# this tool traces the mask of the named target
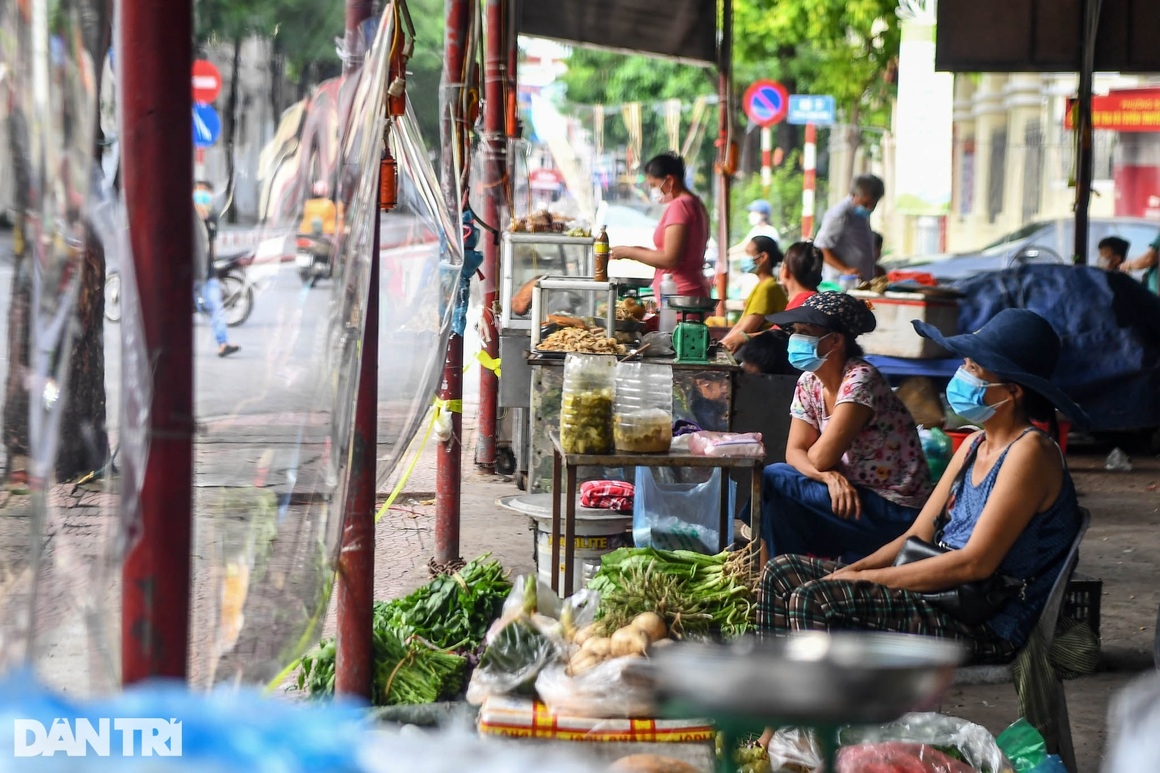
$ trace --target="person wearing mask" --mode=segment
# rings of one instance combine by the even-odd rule
[[[781,262],[782,256],[777,244],[774,240],[764,236],[755,236],[746,247],[746,252],[739,265],[743,272],[757,275],[758,283],[749,296],[741,317],[733,328],[722,340],[722,345],[731,352],[735,352],[750,340],[751,336],[767,328],[766,316],[785,310],[787,302],[786,294],[774,276],[774,267]]]
[[[778,280],[789,300],[785,307],[787,311],[800,307],[807,299],[815,294],[822,279],[823,257],[821,253],[812,243],[803,241],[792,244],[786,251],[778,271]]]
[[[1098,257],[1097,266],[1102,269],[1116,272],[1125,261],[1130,244],[1127,240],[1117,236],[1110,236],[1100,240],[1097,246],[1098,250]]]
[[[1132,260],[1125,260],[1119,266],[1120,271],[1128,272],[1140,270],[1146,270],[1141,282],[1153,293],[1160,295],[1160,235],[1155,239],[1144,254]],[[1125,253],[1127,248],[1125,243]]]
[[[215,242],[218,228],[218,214],[213,208],[213,191],[206,181],[197,181],[193,195],[195,214],[195,260],[200,261],[195,271],[195,280],[203,282],[201,294],[210,317],[211,326],[218,348],[218,356],[223,358],[240,351],[240,346],[229,344],[221,291],[221,283],[213,267],[216,254]]]
[[[670,152],[653,157],[643,168],[652,201],[668,205],[655,231],[653,248],[618,245],[611,248],[610,258],[616,260],[625,259],[636,260],[655,269],[652,287],[654,298],[660,299],[660,288],[664,274],[672,274],[679,295],[702,297],[710,297],[710,287],[702,271],[709,235],[709,220],[707,211],[702,201],[685,186],[685,163],[678,154]]]
[[[822,556],[850,562],[871,554],[909,529],[931,491],[930,475],[913,418],[883,375],[864,359],[856,337],[875,329],[876,319],[865,301],[841,292],[822,292],[809,297],[799,308],[770,316],[768,321],[792,332],[788,346],[789,364],[802,371],[791,406],[791,425],[785,453],[786,462],[765,467],[762,491],[762,533],[770,557],[788,553]]]
[[[857,275],[864,281],[869,281],[875,277],[875,248],[869,217],[885,194],[884,182],[877,175],[859,175],[853,182],[850,196],[835,205],[826,213],[814,243],[822,251],[825,263],[823,270],[823,281],[838,283],[842,275]]]
[[[770,221],[772,217],[772,206],[767,200],[759,199],[753,201],[746,207],[750,229],[744,238],[729,249],[729,261],[740,260],[745,256],[747,246],[751,240],[758,236],[763,236],[780,243],[780,235],[776,228],[771,225]]]
[[[1004,309],[975,333],[946,337],[930,325],[914,321],[916,331],[964,359],[946,392],[952,409],[983,427],[962,444],[912,526],[866,558],[847,565],[800,555],[784,555],[767,564],[761,583],[757,630],[764,635],[779,635],[798,630],[865,630],[888,631],[955,639],[967,645],[975,662],[1007,662],[1026,644],[1082,524],[1077,494],[1062,453],[1054,441],[1031,423],[1054,417],[1056,407],[1082,424],[1083,411],[1051,382],[1061,349],[1059,337],[1045,319],[1028,309]],[[1024,586],[984,622],[964,622],[922,595],[989,578],[997,572]],[[893,565],[909,536],[942,545],[948,551],[922,560]]]

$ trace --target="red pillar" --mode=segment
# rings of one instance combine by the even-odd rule
[[[117,58],[124,116],[123,181],[145,344],[153,381],[146,427],[148,451],[140,495],[140,523],[123,563],[122,676],[124,685],[152,677],[186,678],[189,624],[193,411],[193,177],[190,75],[192,24],[192,0],[123,0],[120,23],[122,39],[132,43]]]
[[[801,238],[805,240],[811,240],[814,228],[816,205],[816,124],[810,123],[805,125],[803,161],[803,184]]]
[[[507,186],[505,119],[507,93],[511,91],[506,65],[508,52],[506,39],[508,31],[505,21],[508,0],[486,0],[485,89],[484,111],[483,164],[484,183],[483,220],[493,228],[502,228],[501,218]],[[499,257],[498,239],[487,233],[483,238],[483,306],[481,333],[484,348],[490,357],[498,358],[498,335],[495,314],[498,304]],[[495,469],[498,378],[493,370],[481,367],[478,443],[475,457],[477,465],[486,469]]]
[[[468,183],[470,164],[467,120],[463,113],[462,89],[466,88],[465,82],[465,44],[469,37],[474,8],[472,0],[445,0],[444,66],[441,85],[441,185],[445,203],[454,221],[460,212],[459,185],[462,180],[465,191]],[[462,411],[452,411],[450,416],[452,425],[452,436],[447,442],[439,444],[437,450],[436,515],[434,560],[442,566],[459,559],[459,541],[461,508],[462,436]],[[452,331],[449,338],[439,398],[447,403],[462,404],[463,366],[463,336]]]
[[[718,140],[719,154],[717,167],[719,176],[718,219],[718,261],[728,261],[730,205],[730,187],[735,155],[732,137],[732,49],[732,0],[724,0],[722,14],[722,37],[719,46],[719,136]],[[728,286],[728,272],[719,265],[716,277],[718,303],[716,313],[724,317]]]
[[[372,621],[373,616],[377,439],[377,399],[378,395],[380,231],[381,213],[376,207],[374,216],[370,275],[352,439],[351,468],[336,586],[337,631],[335,693],[360,697],[370,702],[373,684]],[[358,35],[359,26],[370,16],[371,3],[366,0],[347,0],[346,9],[347,46],[352,46]]]

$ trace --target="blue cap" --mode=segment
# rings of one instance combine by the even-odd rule
[[[770,203],[767,200],[760,199],[752,201],[746,208],[748,212],[759,212],[769,219],[772,215],[772,208]]]

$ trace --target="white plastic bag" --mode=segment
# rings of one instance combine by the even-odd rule
[[[689,434],[689,450],[694,455],[714,457],[749,458],[764,458],[765,452],[761,433],[735,433],[702,431]]]
[[[655,692],[649,681],[632,667],[641,663],[640,657],[620,657],[605,661],[579,674],[570,676],[564,664],[552,664],[541,671],[536,681],[536,692],[552,714],[599,718],[626,718],[655,716],[656,708],[653,699]]]
[[[714,469],[706,481],[697,483],[681,482],[678,476],[700,473],[704,471],[661,468],[636,467],[635,491],[633,515],[633,539],[636,547],[650,547],[667,550],[688,550],[716,555],[720,550],[720,488],[723,476],[729,485],[729,514],[733,512],[735,485],[720,469]],[[733,517],[728,517],[726,543],[732,543]]]

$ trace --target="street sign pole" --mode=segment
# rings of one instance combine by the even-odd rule
[[[764,191],[767,195],[771,186],[772,170],[772,129],[769,127],[763,127],[760,132],[761,150],[761,178]]]
[[[803,240],[811,239],[814,227],[815,211],[816,165],[816,126],[812,123],[806,123],[804,133],[802,211],[802,232],[801,236]]]

